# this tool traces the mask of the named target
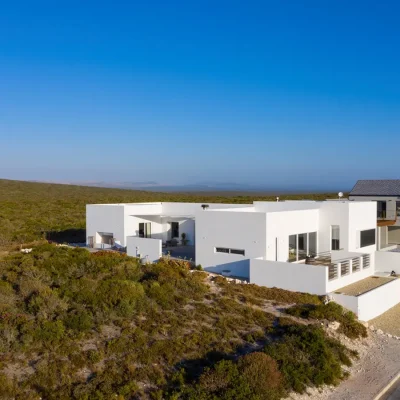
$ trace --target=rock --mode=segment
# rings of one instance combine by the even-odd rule
[[[367,329],[369,327],[369,323],[367,322],[363,322],[363,324]]]
[[[382,335],[383,335],[383,331],[380,329],[379,328],[376,332],[377,334]]]
[[[386,335],[390,338],[394,337],[390,334],[388,334]]]
[[[328,324],[328,328],[333,330],[337,330],[340,326],[340,323],[337,321],[332,321],[334,322],[331,322]]]
[[[371,331],[375,331],[375,327],[372,325],[370,325],[369,328]]]

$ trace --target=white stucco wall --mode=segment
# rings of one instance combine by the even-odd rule
[[[145,257],[151,262],[159,260],[162,254],[162,242],[160,239],[144,238],[128,236],[127,239],[127,253],[129,256],[138,257],[144,258]]]
[[[358,317],[359,313],[358,304],[358,297],[354,296],[349,296],[344,294],[338,293],[331,293],[330,296],[334,301],[346,309],[351,311]]]
[[[257,259],[250,260],[250,282],[261,286],[274,287],[292,291],[309,293],[319,295],[326,295],[326,287],[328,276],[328,268],[323,266],[312,266],[312,265],[270,261]]]
[[[400,274],[400,252],[380,251],[375,252],[375,271],[389,272],[394,271],[398,274]]]
[[[333,299],[339,304],[355,313],[361,321],[368,321],[380,315],[396,305],[400,302],[400,278],[369,291],[359,296],[350,296],[336,293],[332,293]]]
[[[125,238],[124,209],[124,205],[86,205],[86,238],[93,236],[96,241],[97,232],[103,232],[112,233],[116,241],[119,241],[122,246],[126,246]]]
[[[396,218],[396,201],[400,201],[400,197],[392,196],[349,196],[349,199],[361,202],[366,201],[376,202],[379,201],[385,201],[386,203],[386,218],[384,219],[391,220],[395,220]],[[396,225],[400,225],[399,219]]]
[[[202,265],[204,269],[215,272],[224,273],[237,276],[249,278],[249,258],[265,257],[266,251],[266,213],[258,213],[221,211],[215,212],[211,210],[206,211],[199,211],[196,215],[196,263]],[[216,253],[214,249],[220,247],[245,250],[245,256],[232,254]]]
[[[273,261],[278,261],[285,262],[288,260],[289,250],[289,235],[313,232],[317,232],[318,228],[319,213],[318,209],[310,209],[308,210],[299,210],[276,212],[268,212],[266,219],[266,227],[267,231],[266,235],[267,241],[267,245],[266,259]]]
[[[381,286],[375,289],[363,294],[357,298],[358,300],[358,318],[363,321],[368,321],[382,314],[400,302],[400,279],[396,279],[396,280]]]

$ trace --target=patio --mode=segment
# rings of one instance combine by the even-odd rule
[[[183,259],[195,261],[195,246],[181,246],[177,246],[169,247],[165,247],[161,250],[163,255],[168,255],[168,254],[173,258]]]

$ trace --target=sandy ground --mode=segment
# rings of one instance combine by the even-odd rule
[[[400,303],[395,306],[384,313],[378,317],[370,321],[369,320],[369,324],[374,326],[376,329],[380,329],[385,332],[400,337]]]
[[[400,340],[390,338],[385,335],[380,335],[369,330],[369,337],[353,343],[346,338],[341,337],[341,341],[350,348],[356,349],[359,352],[360,358],[354,362],[353,366],[349,369],[351,376],[337,387],[326,387],[321,390],[310,389],[307,394],[300,395],[296,394],[291,394],[290,399],[299,400],[373,400],[378,393],[395,377],[400,370]]]
[[[397,279],[396,277],[381,277],[371,276],[373,277],[368,277],[357,282],[337,290],[335,292],[344,294],[352,296],[357,296],[364,293]]]

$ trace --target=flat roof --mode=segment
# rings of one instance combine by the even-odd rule
[[[351,296],[358,296],[363,294],[369,291],[379,287],[392,281],[398,279],[397,277],[389,277],[371,276],[366,278],[337,290],[334,292]]]

